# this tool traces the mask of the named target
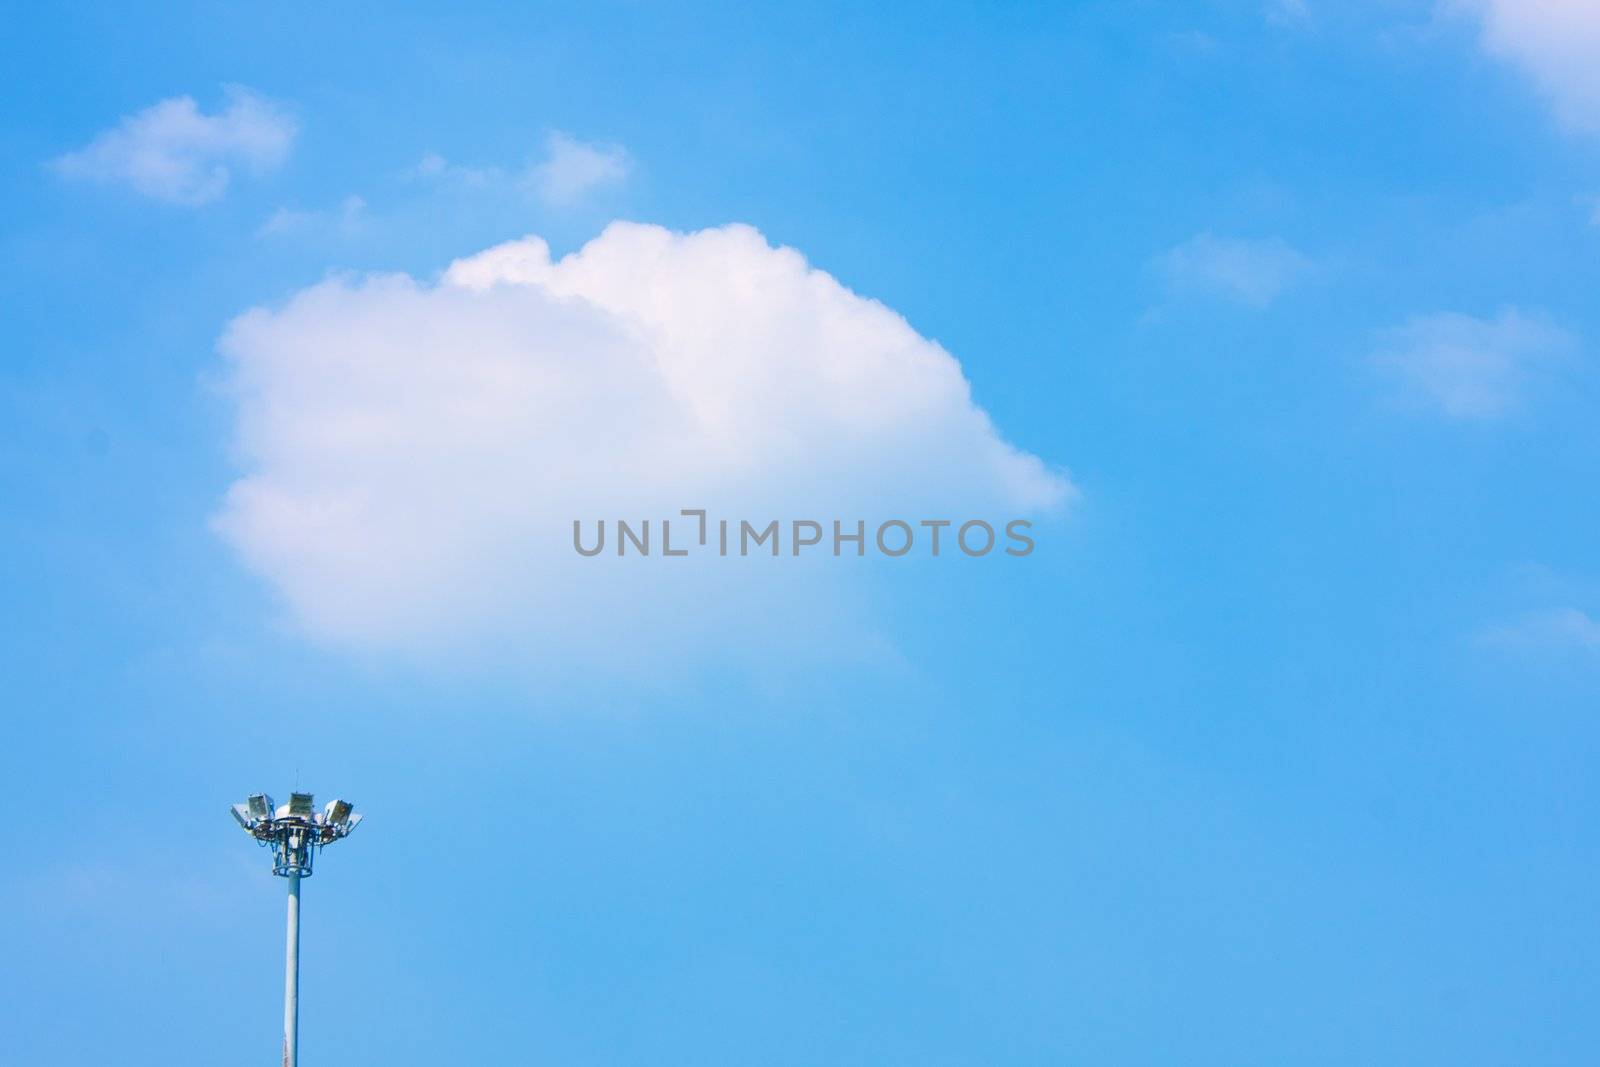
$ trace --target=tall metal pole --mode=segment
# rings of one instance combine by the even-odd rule
[[[298,965],[300,930],[300,891],[302,878],[312,875],[314,857],[324,847],[349,835],[363,819],[346,800],[335,799],[318,814],[312,794],[296,791],[287,804],[277,808],[265,793],[250,794],[247,803],[232,805],[233,819],[261,846],[273,849],[273,873],[288,880],[284,1020],[282,1052],[282,1067],[298,1067]]]
[[[284,1020],[283,1067],[297,1067],[298,959],[300,920],[300,873],[296,871],[288,876],[287,934]]]

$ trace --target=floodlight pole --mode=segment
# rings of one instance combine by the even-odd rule
[[[283,1067],[297,1067],[298,957],[300,926],[300,873],[296,871],[288,876],[287,932],[284,1022]]]
[[[246,804],[232,805],[232,817],[259,845],[272,849],[273,873],[288,880],[286,938],[284,1023],[282,1053],[282,1067],[298,1067],[298,966],[300,931],[300,892],[302,878],[312,875],[315,855],[324,847],[349,835],[363,819],[346,800],[335,800],[317,813],[312,794],[296,791],[285,806],[275,807],[266,793],[251,794]]]

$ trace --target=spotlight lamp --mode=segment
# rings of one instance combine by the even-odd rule
[[[265,794],[253,794],[244,805],[232,805],[233,818],[262,846],[272,848],[274,856],[273,874],[286,877],[312,875],[315,854],[329,844],[349,835],[362,820],[348,801],[336,800],[328,804],[322,813],[316,812],[312,793],[291,793],[289,802],[274,809],[271,797]]]

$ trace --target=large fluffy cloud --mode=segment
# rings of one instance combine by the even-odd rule
[[[1445,6],[1473,11],[1481,17],[1485,50],[1522,68],[1535,81],[1567,124],[1581,130],[1600,133],[1600,5],[1593,0],[1448,0]]]
[[[1049,510],[1073,491],[1064,477],[1006,443],[976,405],[957,361],[880,303],[863,298],[745,225],[681,235],[653,226],[617,223],[580,250],[555,262],[540,238],[517,240],[454,263],[435,284],[400,275],[333,279],[298,293],[277,310],[255,309],[234,320],[221,342],[238,416],[238,450],[246,472],[231,488],[217,524],[247,562],[277,588],[295,620],[322,639],[359,648],[431,650],[458,645],[518,645],[530,639],[602,629],[635,642],[645,632],[744,630],[796,613],[826,627],[857,566],[838,560],[705,559],[580,558],[572,549],[572,519],[659,518],[697,507],[734,519],[1004,518]]]

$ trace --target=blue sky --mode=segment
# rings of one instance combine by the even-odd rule
[[[27,1064],[247,1062],[278,1043],[283,888],[225,813],[249,790],[349,795],[369,816],[305,887],[303,1054],[308,1064],[1577,1064],[1593,1050],[1600,572],[1594,548],[1600,301],[1600,18],[1575,3],[1240,3],[1187,5],[635,6],[404,11],[362,5],[12,11],[0,107],[0,266],[8,340],[0,389],[0,587],[5,591],[6,781],[24,806],[0,999],[11,1054]],[[1029,558],[703,561],[586,569],[563,543],[577,499],[596,515],[653,516],[702,503],[750,518],[1027,514],[1039,545]],[[532,245],[480,254],[532,234],[574,261],[550,282]],[[502,379],[548,406],[483,408]]]

